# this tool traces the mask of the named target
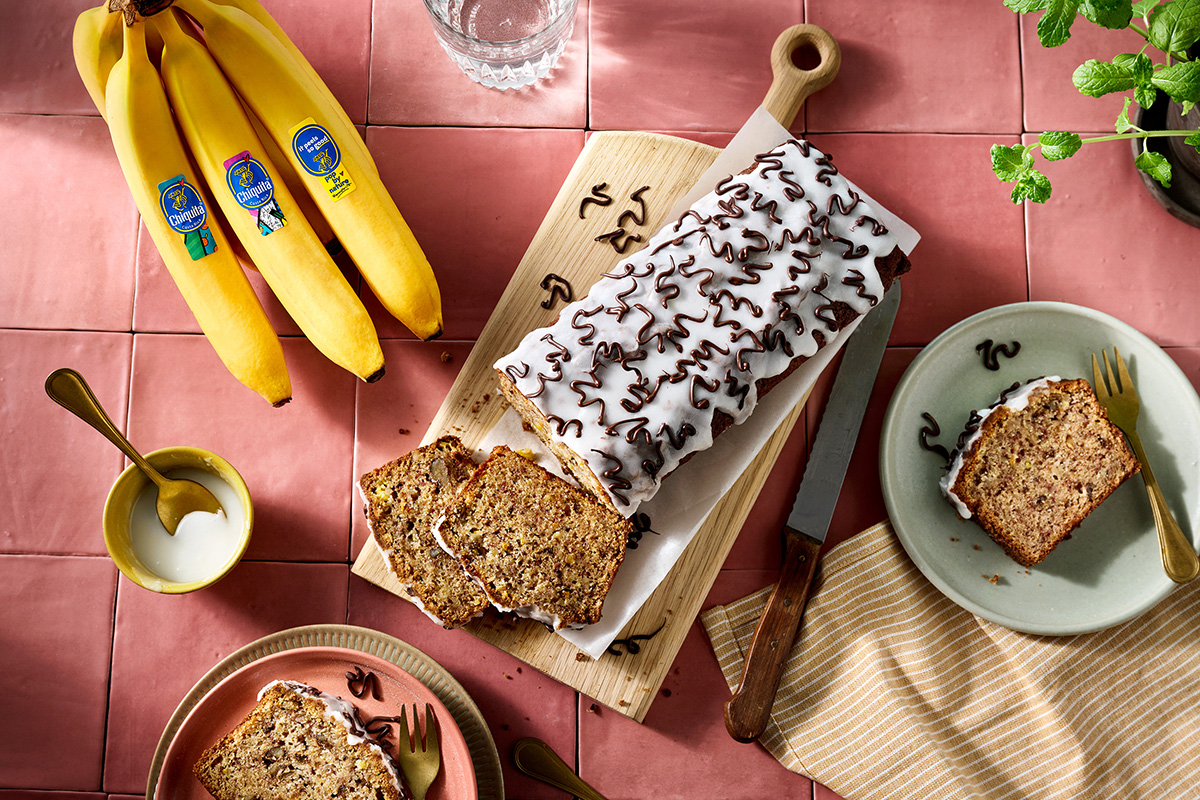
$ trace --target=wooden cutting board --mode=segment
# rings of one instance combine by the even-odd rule
[[[544,309],[541,303],[552,296],[541,284],[550,272],[570,283],[576,300],[584,296],[599,277],[644,244],[667,220],[666,215],[718,156],[717,148],[669,136],[635,132],[599,132],[590,137],[421,443],[425,444],[444,434],[458,435],[469,448],[474,448],[507,410],[491,365],[512,350],[528,331],[551,324],[564,304],[560,298]],[[639,653],[606,654],[596,661],[538,623],[489,614],[467,626],[468,631],[620,713],[642,721],[804,405],[803,399],[773,434],[751,466],[721,500],[663,582],[620,634],[621,638],[661,630],[651,639],[638,641]],[[831,82],[841,63],[837,44],[821,27],[800,24],[781,33],[771,50],[773,81],[762,106],[784,126],[789,128],[806,97]],[[368,544],[359,554],[352,572],[400,596],[407,597],[376,547]],[[643,237],[623,255],[607,242],[595,239],[616,229],[623,211],[641,211],[631,196],[644,185],[645,214],[640,226],[625,218],[624,231]],[[581,220],[580,203],[601,183],[613,202],[605,207],[589,203]],[[806,50],[820,58],[814,69],[799,69],[793,62],[793,54]]]

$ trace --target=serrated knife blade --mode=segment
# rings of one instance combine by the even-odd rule
[[[725,706],[725,724],[732,738],[745,742],[756,740],[765,728],[778,685],[804,611],[822,543],[825,539],[900,301],[900,283],[894,282],[879,305],[865,316],[856,331],[850,336],[784,532],[785,554],[779,578],[760,619],[748,651],[739,686]]]

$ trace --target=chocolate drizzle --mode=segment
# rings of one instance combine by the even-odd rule
[[[666,622],[665,618],[658,628],[649,634],[640,634],[620,639],[615,639],[606,649],[606,653],[614,655],[622,655],[619,647],[624,646],[628,654],[637,655],[640,651],[639,641],[643,641],[650,640],[665,627]]]
[[[595,237],[595,241],[609,243],[618,254],[624,254],[632,242],[641,242],[643,239],[640,234],[630,234],[626,236],[626,230],[620,226],[613,230]],[[621,240],[622,235],[627,238]]]
[[[922,412],[922,416],[929,424],[921,428],[919,434],[919,442],[922,449],[932,452],[940,456],[944,461],[946,465],[949,465],[951,458],[950,452],[941,444],[931,444],[928,439],[929,436],[940,436],[941,432],[940,427],[935,418],[929,412]]]
[[[542,289],[549,290],[550,296],[539,304],[544,309],[550,309],[557,298],[569,304],[573,299],[573,289],[570,283],[560,276],[553,273],[549,273],[541,280],[540,285]]]
[[[612,197],[602,191],[607,188],[607,183],[601,183],[592,187],[590,195],[582,199],[578,212],[580,220],[585,218],[585,209],[589,203],[604,207],[610,205],[613,201]]]
[[[645,533],[652,533],[656,535],[661,535],[652,529],[650,517],[643,512],[639,512],[628,518],[632,524],[632,529],[629,534],[627,542],[628,549],[637,549],[639,544]]]
[[[376,700],[383,700],[378,678],[373,672],[368,671],[364,672],[360,666],[355,666],[354,671],[349,671],[345,673],[348,689],[355,698],[363,698],[368,692]]]
[[[640,208],[638,212],[631,210],[625,210],[618,218],[617,223],[618,227],[624,227],[627,219],[637,226],[641,226],[645,224],[646,214],[646,205],[640,196],[651,188],[647,185],[640,188],[630,195],[630,199],[639,204]],[[640,236],[638,241],[641,241]]]
[[[998,361],[998,355],[1002,355],[1008,358],[1013,358],[1020,352],[1021,346],[1020,341],[1013,341],[1011,350],[1009,345],[1003,344],[994,345],[993,339],[986,339],[975,347],[976,352],[982,352],[983,364],[988,370],[997,371],[1001,368]]]

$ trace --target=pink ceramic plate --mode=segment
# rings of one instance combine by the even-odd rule
[[[190,771],[202,752],[235,727],[255,705],[259,691],[273,680],[296,680],[351,702],[359,708],[362,719],[398,715],[405,704],[431,704],[437,717],[443,767],[427,796],[429,800],[478,798],[471,752],[451,713],[425,684],[392,663],[360,651],[334,647],[308,647],[281,652],[261,658],[232,673],[209,691],[189,713],[168,747],[154,795],[159,800],[208,800],[212,798]],[[368,690],[360,699],[353,696],[345,674],[357,667],[378,676],[381,700],[376,700]],[[390,741],[395,741],[398,732],[394,725]]]

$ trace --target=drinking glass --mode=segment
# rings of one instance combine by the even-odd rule
[[[424,0],[438,41],[453,60],[467,76],[485,86],[505,90],[529,85],[545,77],[556,63],[571,35],[578,0]]]

